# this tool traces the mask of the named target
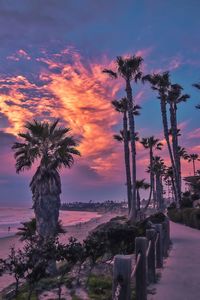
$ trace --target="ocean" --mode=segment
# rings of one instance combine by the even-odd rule
[[[21,207],[0,207],[0,238],[8,237],[11,236],[15,235],[21,225],[21,222],[24,222],[30,220],[34,215],[33,210],[29,208]],[[100,217],[99,213],[94,212],[76,211],[60,211],[60,219],[62,223],[63,226],[74,225],[74,224],[86,222],[94,218]]]

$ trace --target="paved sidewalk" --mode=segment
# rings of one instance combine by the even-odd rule
[[[170,222],[170,226],[171,238],[173,245],[168,258],[167,259],[164,268],[161,272],[161,278],[159,282],[155,285],[156,293],[155,295],[149,295],[147,300],[200,300],[200,230],[198,230],[182,225],[176,223]]]

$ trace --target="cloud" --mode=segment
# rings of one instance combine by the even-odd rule
[[[188,133],[187,136],[189,139],[195,139],[200,138],[200,128],[198,128]]]
[[[16,54],[15,54],[8,56],[7,57],[8,60],[19,61],[20,59],[31,60],[31,58],[25,50],[21,49],[17,51]]]
[[[120,117],[113,109],[110,102],[116,95],[121,86],[121,82],[115,82],[102,73],[104,67],[105,59],[101,62],[95,62],[87,61],[83,63],[81,55],[73,49],[69,48],[59,53],[55,54],[49,58],[46,52],[43,57],[36,59],[46,67],[42,68],[38,78],[45,83],[38,85],[35,81],[30,81],[25,75],[20,75],[0,78],[0,83],[3,89],[6,89],[6,93],[0,93],[0,99],[1,105],[0,112],[8,121],[8,126],[3,130],[7,133],[15,135],[24,130],[24,126],[25,122],[35,119],[44,120],[51,120],[59,117],[65,125],[72,128],[73,134],[80,137],[80,142],[79,149],[82,155],[80,163],[83,168],[87,168],[94,174],[98,174],[106,180],[111,174],[120,170],[121,166],[118,162],[120,156],[118,152],[119,147],[113,139],[114,132],[113,128],[118,124]],[[24,53],[20,52],[24,58]],[[59,68],[59,72],[54,71]],[[138,94],[139,99],[141,94]]]

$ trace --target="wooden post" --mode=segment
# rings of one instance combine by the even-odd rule
[[[159,234],[158,239],[156,246],[156,264],[157,268],[162,268],[163,266],[163,235],[162,224],[155,224],[156,230],[158,234]]]
[[[139,260],[138,266],[136,270],[136,300],[146,300],[147,298],[147,272],[146,268],[147,264],[146,254],[147,246],[147,239],[144,237],[137,237],[135,240],[135,245],[136,261],[137,263],[137,258],[140,253],[141,257],[140,255],[140,262]]]
[[[130,255],[116,255],[114,259],[113,274],[113,282],[112,295],[112,299],[115,299],[115,294],[119,281],[122,287],[118,298],[120,300],[130,300],[131,298],[131,267],[132,259]]]
[[[156,281],[156,252],[155,245],[156,235],[156,231],[153,229],[150,229],[146,230],[146,235],[147,239],[150,243],[151,240],[151,245],[148,257],[147,257],[148,275],[148,283],[155,283]]]

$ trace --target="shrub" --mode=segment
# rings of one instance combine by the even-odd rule
[[[171,220],[174,222],[182,223],[183,221],[182,214],[180,210],[176,209],[168,209],[168,216],[170,219]]]
[[[182,223],[193,228],[200,229],[200,209],[192,208],[185,208],[183,209],[168,209],[168,215],[170,219],[171,220],[175,222]]]
[[[86,247],[89,256],[91,256],[91,251],[94,252],[94,248],[97,253],[95,253],[95,257],[102,257],[106,254],[111,256],[111,257],[117,254],[129,254],[134,252],[134,245],[135,237],[140,235],[139,228],[133,225],[128,224],[127,219],[123,218],[115,218],[104,224],[98,226],[87,238],[84,243]]]

